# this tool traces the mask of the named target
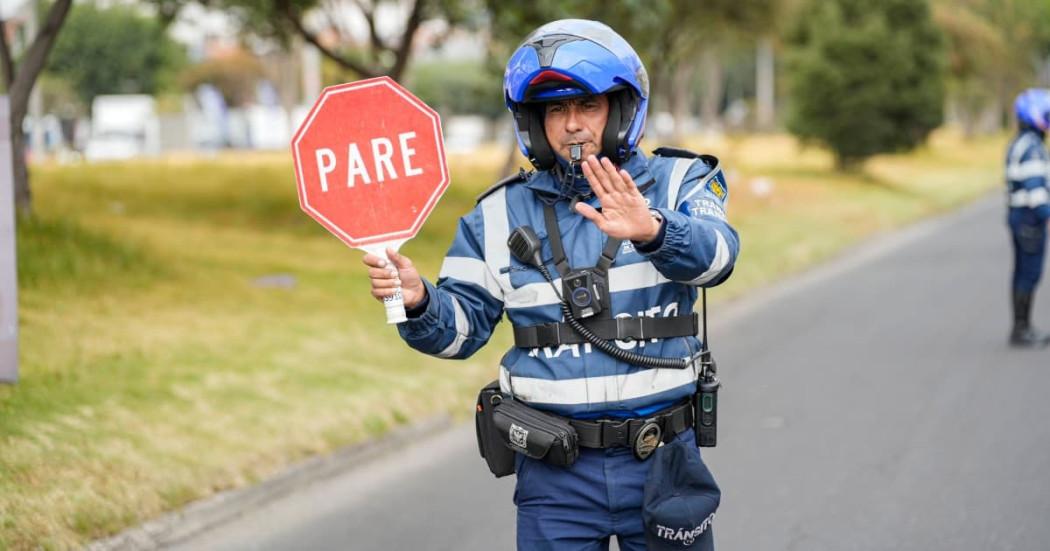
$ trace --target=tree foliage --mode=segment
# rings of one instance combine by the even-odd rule
[[[68,81],[84,105],[89,105],[94,97],[101,94],[132,93],[155,94],[175,85],[177,73],[186,61],[182,50],[164,31],[162,23],[155,18],[143,15],[128,6],[101,8],[89,3],[77,5],[68,18],[63,32],[56,42],[46,69],[47,73]]]
[[[362,78],[384,75],[400,80],[407,69],[421,25],[430,21],[443,21],[446,31],[471,20],[472,13],[466,0],[199,0],[202,4],[222,7],[237,17],[245,28],[256,34],[287,44],[290,40],[299,39],[313,45],[326,57]],[[354,36],[351,19],[367,28],[367,38],[362,43]],[[396,29],[385,29],[382,23],[400,19]],[[159,4],[190,0],[152,0]]]
[[[839,168],[850,168],[878,153],[908,150],[922,143],[931,131],[941,123],[944,98],[943,36],[933,23],[926,0],[884,0],[877,2],[862,0],[811,0],[800,10],[798,22],[789,36],[789,59],[791,106],[787,127],[802,139],[822,143],[834,151]]]
[[[1017,93],[1027,87],[1050,84],[1050,4],[1044,0],[935,0],[935,11],[937,20],[949,38],[951,81],[951,94],[964,110],[974,111],[982,109],[988,104],[997,104],[1002,111],[1003,120],[1009,120],[1012,102]]]
[[[935,22],[944,31],[947,45],[947,90],[959,116],[966,136],[974,133],[977,119],[986,106],[997,98],[999,87],[992,84],[1003,77],[1003,61],[1011,57],[1002,34],[994,24],[970,6],[954,3],[938,2],[933,9]]]
[[[210,84],[216,87],[223,96],[224,101],[231,106],[243,106],[254,98],[258,82],[264,77],[265,71],[261,61],[256,57],[241,51],[236,51],[228,55],[209,59],[187,68],[180,77],[181,83],[184,88],[191,90],[202,84]]]

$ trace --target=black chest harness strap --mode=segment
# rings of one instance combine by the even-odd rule
[[[572,270],[568,262],[562,242],[556,215],[553,204],[544,203],[544,214],[545,224],[553,255],[553,261],[560,275],[564,277]],[[621,239],[611,239],[607,240],[596,266],[596,271],[603,276],[607,276],[608,270],[613,262],[622,243]]]
[[[656,338],[666,338],[698,335],[699,326],[698,315],[694,313],[686,316],[646,317],[626,317],[582,320],[582,323],[602,339],[628,341]],[[531,348],[583,343],[587,340],[564,321],[528,326],[513,326],[516,347]],[[571,271],[562,242],[556,215],[553,204],[544,203],[544,215],[546,228],[553,256],[553,261],[560,275],[564,277]],[[621,239],[608,239],[594,270],[607,280],[609,270],[622,244]],[[612,312],[610,292],[602,298],[606,305],[605,312]]]

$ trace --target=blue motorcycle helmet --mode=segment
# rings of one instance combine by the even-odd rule
[[[508,62],[504,78],[505,102],[513,116],[517,140],[521,151],[538,170],[548,170],[556,164],[556,156],[545,137],[543,102],[570,97],[605,94],[609,101],[609,116],[601,141],[601,153],[617,164],[623,163],[635,150],[644,132],[649,98],[649,85],[647,73],[637,53],[622,37],[605,24],[591,20],[565,19],[545,24],[531,33],[513,54]]]
[[[1032,128],[1045,133],[1050,126],[1050,90],[1044,89],[1032,88],[1021,93],[1017,98],[1014,105],[1015,114],[1019,123],[1022,127]]]

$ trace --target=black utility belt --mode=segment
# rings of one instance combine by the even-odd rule
[[[655,436],[658,441],[668,442],[677,434],[693,426],[693,409],[690,402],[686,402],[664,410],[650,417],[626,419],[606,419],[591,421],[571,419],[569,423],[577,430],[579,446],[590,448],[633,447],[640,437]],[[653,435],[651,426],[655,426],[656,431]]]
[[[603,339],[627,341],[655,338],[666,338],[698,335],[699,321],[696,313],[686,316],[640,317],[586,320],[582,323]],[[515,346],[526,348],[557,346],[564,344],[575,344],[587,342],[585,338],[574,330],[568,323],[555,322],[531,326],[514,326]]]
[[[482,389],[479,395],[475,419],[479,450],[494,475],[499,477],[514,473],[514,452],[558,466],[571,466],[579,456],[579,447],[594,448],[629,447],[639,461],[647,459],[661,443],[670,442],[678,433],[694,426],[694,410],[691,400],[644,418],[588,420],[570,419],[531,407],[511,398],[504,398],[499,389],[498,382],[494,381]]]

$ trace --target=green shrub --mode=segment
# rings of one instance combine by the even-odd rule
[[[924,142],[930,132],[941,124],[944,98],[944,53],[942,36],[932,21],[926,0],[886,0],[879,2],[864,0],[808,0],[789,38],[791,49],[788,59],[792,100],[788,123],[788,129],[803,140],[819,142],[834,151],[839,169],[854,167],[870,156],[880,153],[909,150]]]

